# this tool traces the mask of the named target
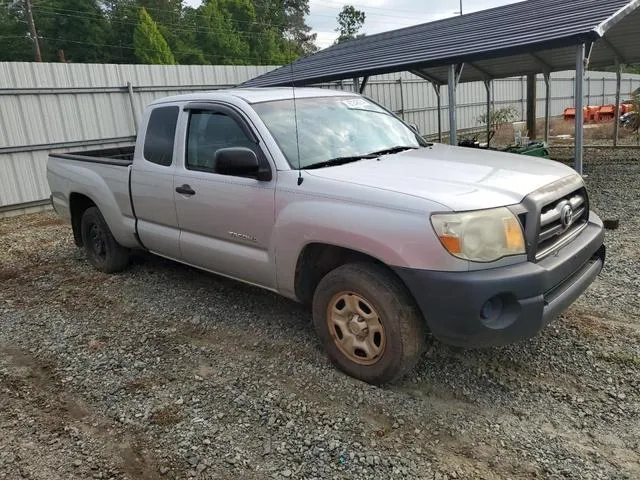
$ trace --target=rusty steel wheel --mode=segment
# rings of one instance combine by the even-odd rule
[[[371,365],[378,362],[384,350],[386,341],[384,327],[379,315],[372,305],[363,297],[353,292],[338,292],[328,304],[327,321],[330,334],[333,340],[342,353],[355,363],[362,365]]]
[[[316,287],[313,298],[313,322],[317,333],[332,363],[350,376],[372,384],[381,385],[399,380],[415,366],[424,348],[426,339],[426,325],[413,299],[399,278],[388,268],[383,265],[366,262],[358,262],[339,266],[324,276]]]

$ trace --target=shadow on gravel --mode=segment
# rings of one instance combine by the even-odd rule
[[[442,399],[486,404],[507,403],[511,400],[510,392],[520,396],[522,389],[543,389],[555,382],[561,382],[563,390],[578,391],[584,389],[585,374],[598,374],[593,365],[594,356],[598,359],[600,346],[597,337],[605,332],[613,333],[612,328],[594,320],[578,309],[573,308],[545,328],[536,337],[503,347],[475,349],[453,347],[431,339],[425,355],[414,371],[399,387],[411,391],[419,389]],[[242,332],[253,332],[263,354],[270,356],[279,354],[280,348],[291,348],[292,344],[302,345],[296,357],[310,361],[328,362],[313,330],[310,311],[302,305],[265,290],[146,253],[137,253],[132,263],[131,274],[150,273],[161,277],[162,290],[185,300],[185,316],[176,320],[187,324],[184,333],[203,344],[221,342],[218,334],[212,334],[211,329],[215,325],[236,327]],[[617,328],[616,335],[625,335]],[[272,349],[267,346],[266,342],[272,342]]]

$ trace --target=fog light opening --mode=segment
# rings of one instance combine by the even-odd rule
[[[503,307],[504,307],[502,298],[499,296],[495,296],[485,302],[480,311],[480,315],[483,320],[489,322],[497,320],[501,316],[503,312]]]

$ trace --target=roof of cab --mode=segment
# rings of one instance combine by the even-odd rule
[[[222,99],[226,96],[234,96],[242,99],[248,103],[255,103],[278,100],[287,100],[293,98],[293,89],[290,87],[259,87],[257,88],[233,88],[191,93],[171,96],[160,98],[152,102],[151,105],[179,101],[197,101],[218,100]],[[345,91],[345,92],[320,88],[308,87],[295,87],[295,98],[304,98],[324,96],[353,96],[354,93]]]

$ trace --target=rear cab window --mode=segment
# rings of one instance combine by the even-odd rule
[[[143,156],[147,161],[164,166],[170,166],[173,161],[173,154],[176,128],[179,111],[179,106],[167,106],[154,108],[150,115],[145,135],[145,139],[143,151]]]

